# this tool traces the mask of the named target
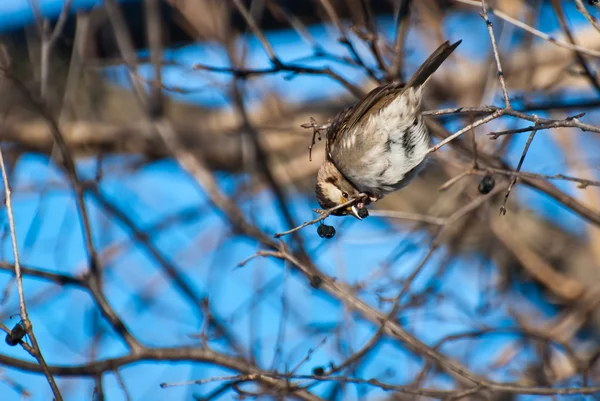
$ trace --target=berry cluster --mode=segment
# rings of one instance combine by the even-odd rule
[[[317,229],[317,234],[322,238],[333,238],[335,235],[336,231],[334,227],[324,224],[320,224]]]

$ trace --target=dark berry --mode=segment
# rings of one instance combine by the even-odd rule
[[[362,219],[363,219],[369,216],[369,213],[366,207],[365,207],[358,209],[358,216]]]
[[[24,326],[20,323],[17,323],[11,331],[11,332],[6,335],[5,340],[6,343],[11,346],[14,346],[20,343],[21,339],[22,340],[26,333]]]
[[[326,233],[328,232],[328,228],[329,226],[322,224],[320,224],[317,229],[317,233],[321,238],[325,237]]]
[[[334,237],[336,232],[334,227],[324,224],[320,224],[317,229],[317,232],[320,237],[329,239]]]
[[[478,188],[479,192],[482,194],[487,194],[492,191],[495,185],[495,181],[492,175],[486,175],[480,182]]]
[[[313,276],[312,276],[310,280],[310,284],[313,288],[317,289],[321,286],[322,282],[322,281],[321,277],[315,275]]]
[[[325,372],[323,367],[315,367],[313,370],[313,375],[318,376],[323,376]]]

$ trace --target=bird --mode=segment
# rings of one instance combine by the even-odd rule
[[[412,181],[423,168],[430,144],[430,136],[422,117],[421,104],[423,88],[431,76],[463,40],[459,40],[451,45],[449,41],[444,42],[432,53],[405,84],[398,81],[393,81],[375,88],[362,99],[353,105],[341,111],[332,121],[326,133],[325,160],[319,168],[315,192],[317,200],[323,209],[331,209],[354,200],[349,206],[337,208],[331,214],[338,216],[352,215],[361,221],[365,213],[360,213],[365,206],[382,198],[387,194],[402,189]]]

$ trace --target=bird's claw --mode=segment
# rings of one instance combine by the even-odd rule
[[[361,194],[362,198],[361,202],[363,202],[363,204],[368,204],[372,202],[376,202],[382,198],[381,196],[373,194],[366,193],[362,193],[364,194]]]
[[[362,208],[368,205],[373,202],[376,202],[382,198],[380,196],[366,193],[361,193],[359,199],[360,199],[356,204],[357,208],[361,209]]]

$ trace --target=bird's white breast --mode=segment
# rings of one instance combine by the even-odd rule
[[[348,143],[343,145],[351,147],[360,141],[365,152],[360,157],[355,169],[348,174],[360,191],[384,194],[399,189],[406,185],[420,169],[428,152],[429,144],[429,136],[420,114],[420,102],[421,92],[420,88],[416,90],[409,89],[376,114],[371,116],[355,135],[349,135],[347,139]],[[359,139],[359,135],[364,136]]]

